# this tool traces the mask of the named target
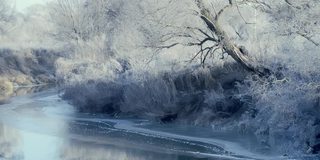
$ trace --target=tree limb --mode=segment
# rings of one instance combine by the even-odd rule
[[[297,32],[297,34],[301,36],[315,45],[319,47],[320,45],[320,44],[315,41],[312,39],[310,38],[312,37],[306,36],[308,35],[300,32]]]
[[[267,76],[270,74],[270,70],[257,64],[253,59],[249,57],[247,53],[242,53],[240,48],[235,45],[231,40],[226,33],[219,24],[219,18],[225,10],[233,6],[233,1],[229,0],[229,4],[219,11],[217,15],[213,20],[212,17],[209,17],[208,9],[206,9],[202,1],[198,0],[196,0],[197,5],[199,8],[201,12],[200,18],[203,20],[209,30],[218,36],[218,41],[220,46],[221,45],[222,46],[222,50],[232,57],[235,61],[239,63],[245,68],[248,70],[253,72],[261,76]],[[244,46],[242,49],[245,50]]]

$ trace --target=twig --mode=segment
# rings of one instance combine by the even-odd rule
[[[307,35],[300,32],[297,32],[297,34],[303,37],[315,45],[319,47],[320,45],[320,44],[316,42],[308,36]]]

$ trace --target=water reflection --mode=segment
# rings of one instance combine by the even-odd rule
[[[7,126],[2,123],[0,126],[0,157],[10,160],[55,160],[59,159],[59,154],[62,143],[62,139],[52,136],[45,135],[39,134],[32,132],[24,131],[13,128]]]
[[[71,141],[70,141],[64,145],[65,150],[63,151],[61,155],[61,159],[66,160],[78,160],[82,159],[91,160],[152,160],[171,160],[176,159],[179,157],[173,155],[153,152],[147,152],[142,150],[126,148],[109,145],[90,143],[73,140]]]
[[[61,150],[62,145],[63,141],[62,139],[57,137],[34,133],[35,132],[21,132],[22,137],[23,147],[24,160],[58,160],[59,158],[59,153]]]
[[[0,124],[0,149],[1,157],[10,160],[151,160],[162,160],[164,159],[169,160],[173,160],[182,158],[182,156],[178,156],[170,154],[160,153],[149,151],[134,149],[134,146],[122,147],[95,143],[72,139],[67,139],[66,137],[62,137],[52,136],[44,134],[40,134],[33,132],[20,130],[15,128],[7,127],[6,125]]]
[[[22,139],[20,134],[18,131],[4,125],[2,124],[4,123],[0,123],[0,156],[1,158],[12,159],[22,159],[23,157],[23,149],[21,148],[22,144],[21,141]]]
[[[18,87],[14,88],[13,92],[0,94],[0,105],[3,104],[9,103],[10,98],[17,96],[20,96],[32,93],[34,93],[46,90],[55,87],[52,85],[41,85],[39,86],[23,87]]]
[[[62,119],[51,118],[49,115],[50,112],[57,111],[66,112],[66,107],[72,107],[62,103],[57,95],[55,90],[49,90],[45,92],[38,93],[49,86],[40,86],[42,87],[22,88],[17,88],[12,96],[18,96],[11,99],[11,102],[0,106],[0,139],[1,157],[10,160],[58,160],[63,142],[63,138],[67,133],[67,122]],[[55,105],[63,104],[60,106],[55,106]]]

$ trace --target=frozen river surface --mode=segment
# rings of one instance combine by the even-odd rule
[[[267,151],[263,155],[264,147],[257,145],[256,140],[250,135],[244,136],[237,135],[233,133],[225,133],[214,131],[210,128],[204,128],[192,126],[186,126],[174,124],[161,124],[139,119],[114,119],[104,115],[84,114],[76,113],[71,105],[61,99],[56,90],[48,90],[40,92],[12,98],[7,104],[0,105],[0,159],[7,160],[178,160],[245,159],[287,159],[287,157],[278,156]]]

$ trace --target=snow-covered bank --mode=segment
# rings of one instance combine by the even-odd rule
[[[319,101],[318,96],[319,92],[317,86],[320,77],[308,77],[295,71],[290,70],[280,69],[277,77],[261,78],[251,74],[243,70],[237,65],[228,64],[223,68],[217,68],[197,69],[192,72],[165,73],[154,76],[144,74],[142,80],[134,78],[130,76],[123,75],[113,81],[91,81],[68,86],[65,91],[63,98],[69,100],[80,112],[105,113],[118,117],[137,117],[141,117],[155,120],[164,123],[192,124],[197,125],[211,126],[215,129],[224,130],[233,130],[240,133],[254,132],[259,138],[261,143],[278,150],[285,154],[296,154],[305,153],[309,147],[306,142],[310,142],[314,145],[319,143],[320,126],[319,121]]]
[[[40,84],[49,83],[55,83],[55,61],[62,55],[57,52],[52,50],[40,49],[26,49],[16,50],[12,49],[2,48],[0,51],[0,66],[1,64],[0,72],[1,78],[13,83],[14,86],[24,86]]]
[[[0,79],[0,104],[7,99],[7,97],[11,95],[13,92],[13,84],[10,82],[6,80],[2,79]]]
[[[5,49],[1,48],[0,51],[0,103],[4,103],[12,96],[21,95],[19,92],[21,87],[34,88],[41,85],[51,85],[56,83],[55,70],[55,61],[62,55],[59,53],[51,50],[41,49],[20,49],[22,50]]]

